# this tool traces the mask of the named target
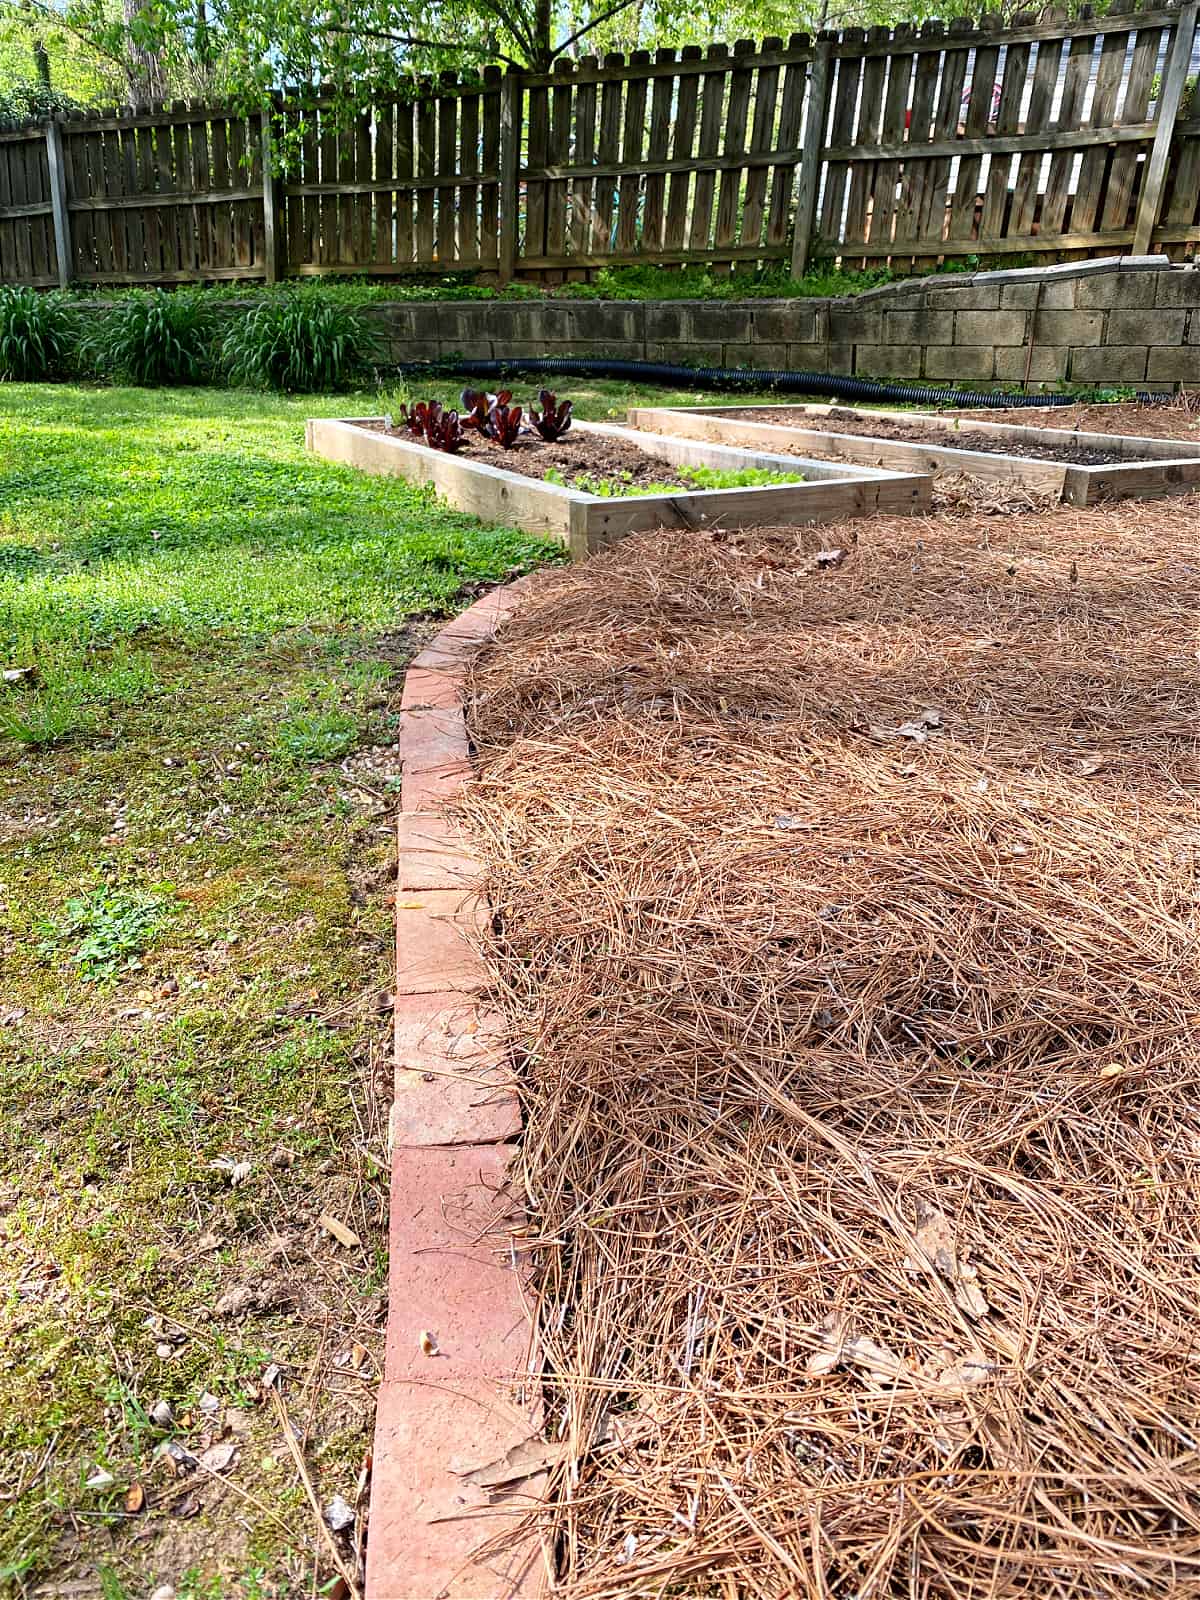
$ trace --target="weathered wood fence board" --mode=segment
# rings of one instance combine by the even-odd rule
[[[964,255],[1056,257],[1155,246],[1180,255],[1200,245],[1200,105],[1189,104],[1187,80],[1198,7],[1115,0],[1106,14],[1069,23],[1053,8],[1004,30],[960,20],[780,39],[559,61],[552,74],[449,74],[345,116],[329,101],[276,104],[270,118],[191,103],[84,115],[0,135],[0,280],[21,283],[164,283],[347,273],[490,271],[554,281],[618,263],[707,264],[718,272],[790,259],[796,271],[815,258],[920,269]]]

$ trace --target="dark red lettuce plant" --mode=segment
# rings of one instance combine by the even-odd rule
[[[559,403],[555,394],[548,390],[539,391],[538,400],[541,408],[540,412],[531,405],[529,415],[533,428],[545,442],[553,442],[562,437],[570,428],[573,402],[567,399]]]

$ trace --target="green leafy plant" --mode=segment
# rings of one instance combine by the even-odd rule
[[[33,122],[41,121],[82,108],[79,101],[63,91],[39,82],[20,82],[0,92],[0,131],[14,130]]]
[[[139,290],[115,302],[112,310],[102,315],[85,346],[90,364],[101,375],[145,386],[192,384],[204,381],[211,373],[212,320],[211,301],[196,291]]]
[[[129,966],[145,949],[169,916],[175,899],[170,885],[158,885],[148,890],[121,890],[105,885],[69,899],[59,917],[43,921],[37,928],[41,938],[37,952],[48,959],[67,946],[75,945],[70,959],[84,979],[94,981],[114,977],[120,970]]]
[[[700,489],[709,490],[736,488],[781,486],[805,481],[802,474],[755,467],[741,468],[718,468],[706,466],[685,466],[680,468],[680,472]]]
[[[284,392],[314,392],[336,390],[362,377],[378,346],[377,338],[350,306],[306,292],[286,290],[264,299],[231,325],[222,344],[222,359],[232,383],[245,387],[273,389]]]
[[[290,759],[310,762],[333,760],[348,753],[358,741],[357,723],[352,715],[336,710],[298,713],[280,724],[277,737],[280,750]]]
[[[56,292],[40,292],[31,288],[0,286],[0,380],[29,382],[46,380],[61,375],[68,366],[76,344],[78,327],[76,313],[68,301]]]
[[[716,468],[701,466],[682,466],[677,469],[680,476],[699,489],[706,490],[780,486],[804,482],[803,474],[779,472],[763,468]],[[630,472],[624,471],[607,478],[587,473],[579,473],[571,479],[569,486],[601,498],[650,495],[667,496],[679,494],[678,483],[653,482],[634,484]],[[560,470],[552,468],[545,474],[545,481],[567,487],[567,481]]]

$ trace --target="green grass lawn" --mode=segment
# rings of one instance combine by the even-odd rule
[[[380,411],[378,396],[286,400],[217,392],[0,386],[0,666],[18,677],[0,687],[0,1462],[0,1593],[142,1598],[166,1582],[185,1600],[314,1594],[313,1527],[262,1372],[275,1363],[320,1496],[353,1499],[370,1434],[384,1320],[386,1185],[396,707],[403,665],[439,617],[464,606],[475,589],[560,554],[516,531],[484,527],[394,480],[367,477],[304,455],[304,416]],[[611,384],[570,385],[581,416],[618,416],[632,400],[698,398]],[[350,1227],[361,1243],[345,1248],[322,1228],[322,1213]],[[205,1463],[178,1474],[167,1444]]]
[[[488,529],[401,485],[305,458],[304,416],[364,408],[365,400],[278,400],[217,393],[0,387],[0,666],[30,674],[0,690],[0,1385],[0,1591],[142,1596],[169,1581],[183,1598],[311,1593],[313,1531],[261,1372],[276,1362],[320,1492],[352,1499],[369,1435],[384,1313],[390,818],[398,781],[391,757],[399,672],[433,618],[461,607],[473,588],[554,556],[549,546],[510,530]],[[210,1463],[235,1452],[217,1479],[203,1467],[178,1477],[160,1448],[171,1438]],[[340,1219],[362,1242],[347,1250],[320,1228],[321,1212]],[[162,1400],[173,1409],[165,1427],[152,1416]]]

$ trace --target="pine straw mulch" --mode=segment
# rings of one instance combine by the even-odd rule
[[[1200,668],[1200,498],[1005,517],[969,505],[937,519],[880,518],[815,531],[639,536],[589,564],[545,575],[476,674],[472,717],[482,770],[462,809],[486,862],[500,930],[487,953],[520,1052],[528,1124],[513,1180],[527,1197],[549,1437],[566,1444],[537,1517],[564,1596],[1071,1597],[1200,1593]]]

